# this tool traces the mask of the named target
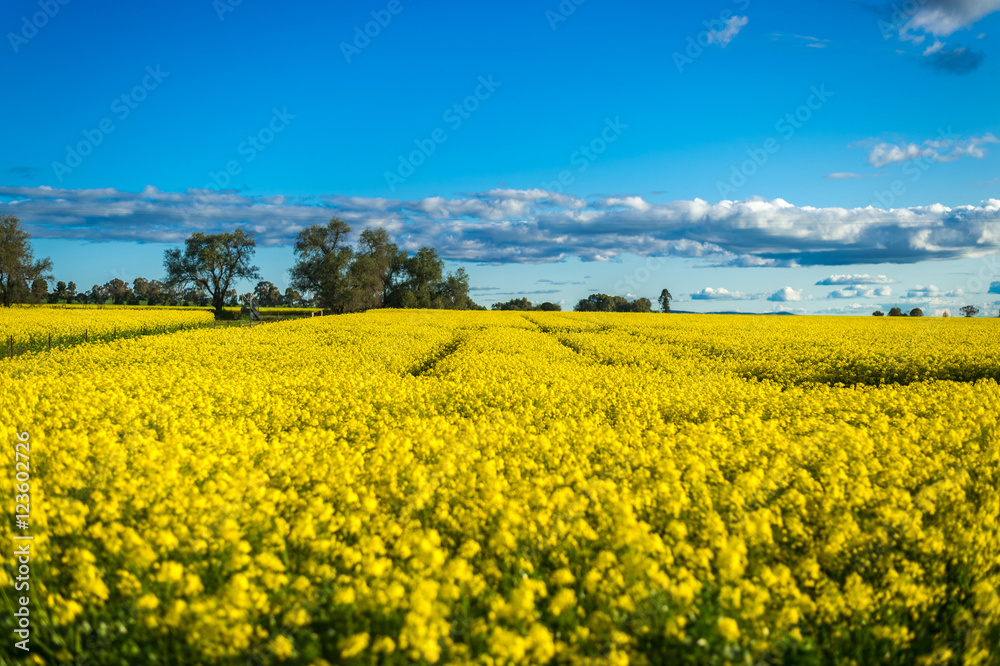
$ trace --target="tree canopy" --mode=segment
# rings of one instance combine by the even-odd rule
[[[190,287],[207,292],[218,316],[223,311],[226,297],[231,285],[241,279],[260,280],[259,268],[251,264],[256,245],[254,233],[239,228],[232,232],[207,235],[200,232],[191,235],[185,242],[185,250],[175,249],[165,251],[164,265],[167,272],[167,286],[181,288]]]
[[[318,305],[337,313],[356,312],[380,307],[401,308],[479,309],[469,296],[468,274],[461,268],[448,275],[444,274],[444,263],[433,248],[422,247],[412,256],[394,244],[385,228],[367,228],[360,233],[356,247],[352,248],[347,240],[352,230],[347,223],[334,216],[327,225],[314,225],[300,232],[295,241],[296,264],[291,270],[291,284],[294,289],[314,295]]]
[[[31,303],[38,302],[47,295],[47,282],[54,279],[50,273],[52,266],[50,259],[35,260],[29,234],[23,228],[18,218],[12,215],[0,216],[0,304],[7,308],[16,303]]]
[[[613,296],[601,293],[596,293],[589,296],[585,299],[580,300],[573,310],[584,312],[622,312],[645,313],[652,312],[652,302],[647,298],[639,298],[631,301],[621,296]]]

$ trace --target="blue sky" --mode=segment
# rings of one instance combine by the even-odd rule
[[[913,0],[908,4],[732,0],[674,3],[549,0],[463,5],[401,0],[328,3],[215,0],[90,4],[72,0],[12,0],[0,8],[0,82],[8,93],[0,153],[0,212],[18,214],[34,236],[37,254],[53,257],[55,277],[85,287],[114,278],[162,277],[162,253],[193,232],[245,227],[258,233],[258,261],[266,278],[283,288],[293,259],[290,243],[300,228],[339,215],[356,227],[383,225],[407,248],[434,245],[453,267],[466,266],[480,304],[521,295],[570,304],[594,291],[653,298],[668,286],[679,309],[864,313],[897,305],[937,312],[970,303],[995,312],[1000,293],[1000,128],[997,121],[1000,0]]]

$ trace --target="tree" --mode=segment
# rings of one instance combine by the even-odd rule
[[[0,216],[0,303],[6,308],[17,302],[31,302],[34,298],[32,287],[37,280],[53,280],[51,274],[52,264],[50,259],[35,260],[29,234],[23,229],[18,218],[12,215]]]
[[[167,273],[167,284],[171,287],[182,288],[188,285],[208,292],[217,317],[222,315],[226,296],[232,284],[238,280],[260,280],[259,268],[251,264],[256,245],[254,233],[238,228],[232,232],[208,235],[200,232],[191,235],[185,242],[184,252],[179,249],[165,251],[164,265]]]
[[[254,292],[257,297],[259,305],[266,307],[275,307],[281,305],[281,293],[270,281],[259,281],[256,286]]]
[[[658,299],[659,304],[662,312],[665,313],[670,313],[670,301],[672,300],[672,296],[668,289],[663,289]]]
[[[350,272],[351,289],[359,292],[356,296],[357,303],[354,309],[361,310],[384,307],[392,290],[403,276],[401,274],[405,268],[406,253],[399,250],[398,246],[392,242],[388,233],[384,228],[367,228],[360,233],[358,246]]]
[[[647,313],[652,312],[652,302],[647,298],[641,298],[631,301],[621,296],[612,296],[605,294],[598,293],[590,295],[587,299],[580,300],[574,308],[576,311],[593,312],[626,312]]]
[[[88,301],[94,304],[103,304],[108,300],[109,296],[106,286],[102,285],[98,285],[94,284],[87,297]]]
[[[67,285],[67,303],[72,303],[77,295],[77,287],[74,281],[70,281]]]
[[[979,309],[971,305],[966,305],[959,309],[964,315],[966,317],[972,317],[979,313]]]
[[[104,285],[109,296],[115,305],[121,305],[131,298],[132,292],[128,284],[119,278],[115,278]]]
[[[347,237],[351,230],[350,226],[338,217],[333,217],[327,225],[313,225],[299,232],[293,249],[298,260],[291,270],[291,286],[297,290],[314,294],[320,306],[338,312],[345,312],[349,293],[347,273],[353,252],[347,244]]]
[[[542,311],[561,311],[562,309],[560,305],[555,303],[549,302],[544,302],[538,305],[536,309]]]
[[[440,282],[434,290],[436,307],[459,310],[477,309],[478,307],[469,296],[469,278],[465,269],[460,267],[455,273],[450,273]]]
[[[879,317],[883,317],[884,315],[883,311],[877,310],[871,314],[873,314],[873,316]]]
[[[150,282],[144,278],[138,277],[133,281],[132,290],[134,297],[138,301],[149,301],[150,289]]]
[[[949,317],[951,316],[949,311],[948,310],[944,310],[941,315],[943,317]]]
[[[290,287],[286,289],[282,299],[282,305],[286,307],[296,307],[302,305],[302,295],[298,292]]]
[[[924,313],[923,313],[922,309],[918,308],[914,308],[909,312],[909,316],[912,317],[922,317]]]
[[[31,286],[31,297],[30,302],[35,303],[39,303],[44,301],[48,295],[48,283],[44,278],[38,277],[33,280]]]
[[[889,310],[888,316],[893,317],[905,316],[900,307],[894,307]]]
[[[499,311],[531,311],[535,309],[532,303],[525,297],[514,298],[506,302],[502,302],[494,303],[491,307],[492,310]]]

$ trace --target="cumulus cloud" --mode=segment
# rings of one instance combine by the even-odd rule
[[[733,16],[725,21],[725,25],[722,29],[709,31],[707,35],[707,42],[710,44],[717,44],[724,48],[738,35],[741,30],[748,22],[748,17],[744,16]]]
[[[826,298],[831,299],[875,298],[880,297],[890,296],[892,292],[892,288],[887,286],[881,287],[869,287],[858,285],[853,285],[844,288],[831,291]]]
[[[919,45],[924,44],[930,36],[933,41],[923,49],[924,64],[941,72],[961,75],[974,71],[983,63],[984,55],[965,46],[953,46],[948,49],[946,39],[959,31],[970,27],[984,17],[1000,9],[1000,0],[920,0],[899,6],[894,4],[891,8],[891,19],[879,21],[879,27],[885,39],[895,36],[901,41]]]
[[[948,290],[942,290],[935,286],[931,285],[924,287],[919,284],[913,289],[908,290],[907,294],[907,298],[912,299],[931,299],[945,297],[951,298],[964,296],[964,292],[962,289]]]
[[[916,4],[920,7],[905,19],[900,29],[900,34],[903,38],[929,34],[938,37],[947,37],[962,29],[969,27],[985,16],[1000,9],[1000,0],[925,0]]]
[[[980,137],[973,136],[964,141],[951,136],[943,136],[939,139],[925,141],[921,144],[909,143],[898,144],[883,142],[876,144],[870,151],[868,161],[874,167],[884,167],[891,164],[922,158],[926,158],[939,163],[955,161],[964,156],[981,159],[987,155],[986,145],[1000,142],[993,134],[987,133]]]
[[[691,300],[751,300],[755,298],[754,296],[737,291],[730,291],[724,288],[715,288],[707,287],[697,292],[690,294]]]
[[[799,289],[797,290],[791,287],[786,286],[770,295],[767,299],[768,301],[777,302],[782,302],[801,301],[803,297],[803,290]]]
[[[816,282],[816,285],[825,286],[858,285],[871,285],[876,284],[881,285],[898,283],[899,282],[884,275],[857,274],[843,275],[838,274],[828,277]]]
[[[42,187],[0,187],[0,212],[18,215],[34,237],[110,241],[134,241],[178,244],[195,231],[212,233],[240,226],[256,233],[261,246],[289,246],[299,230],[338,215],[359,231],[366,226],[384,227],[402,248],[413,251],[424,245],[434,246],[445,259],[502,263],[544,263],[575,257],[585,261],[610,261],[624,255],[692,257],[717,266],[836,266],[877,263],[903,263],[982,256],[1000,251],[1000,199],[990,199],[980,204],[950,207],[941,204],[895,209],[796,206],[782,199],[708,202],[700,199],[652,204],[635,197],[587,199],[535,190],[497,190],[449,199],[438,197],[408,200],[330,195],[318,200],[300,200],[282,196],[254,197],[239,193],[202,190],[169,193],[150,186],[137,193],[110,188],[77,190]]]

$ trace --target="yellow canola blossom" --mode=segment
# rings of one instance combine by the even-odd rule
[[[11,356],[10,344],[12,339],[14,355],[48,350],[50,335],[52,345],[56,347],[71,345],[86,341],[110,341],[120,337],[130,337],[145,334],[175,331],[187,328],[213,326],[214,314],[208,310],[158,308],[116,307],[110,306],[106,309],[67,306],[51,307],[40,306],[32,307],[16,307],[0,309],[0,359]]]
[[[14,433],[30,433],[30,494],[32,655],[46,662],[202,664],[653,664],[1000,663],[1000,362],[996,344],[1000,322],[989,320],[888,320],[561,313],[378,311],[239,329],[204,329],[64,349],[0,361],[0,435],[10,473],[3,485],[4,507],[14,507]],[[0,579],[0,630],[10,639],[14,626],[16,562],[6,548]],[[12,521],[3,520],[0,539],[14,544]]]

